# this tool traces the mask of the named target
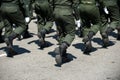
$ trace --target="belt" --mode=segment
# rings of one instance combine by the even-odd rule
[[[55,4],[56,7],[66,7],[70,8],[72,6],[68,5],[65,5]]]
[[[91,5],[95,5],[95,3],[87,1],[81,1],[81,4],[86,4]]]

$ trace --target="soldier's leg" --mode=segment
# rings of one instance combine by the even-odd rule
[[[84,54],[86,54],[89,55],[89,52],[91,52],[92,49],[91,38],[90,38],[93,34],[91,34],[90,36],[88,36],[88,33],[90,34],[89,32],[90,32],[90,28],[87,28],[86,26],[84,26],[84,31],[83,31],[83,34],[84,34],[83,41],[84,42],[85,48],[84,48]],[[87,41],[85,41],[86,39]],[[89,37],[89,38],[88,38]]]
[[[91,26],[91,22],[87,19],[85,15],[83,13],[84,17],[83,15],[82,20],[84,20],[83,33],[83,41],[85,46],[84,50],[84,54],[85,54],[89,55],[89,51],[90,53],[92,48],[91,39],[94,34],[91,32],[90,31]],[[89,35],[88,36],[88,34],[89,34]]]
[[[40,42],[42,43],[41,48],[43,48],[47,46],[47,43],[45,43],[45,35],[49,32],[53,25],[52,18],[51,14],[52,16],[52,11],[50,6],[48,2],[46,1],[44,1],[43,4],[39,5],[40,9],[39,10],[40,12],[38,16],[39,18],[39,24],[38,28],[39,38]]]
[[[39,13],[38,15],[37,13],[38,19],[37,23],[38,31],[38,36],[40,44],[41,49],[43,49],[45,46],[45,35],[47,31],[44,29],[45,24],[46,24],[44,20]]]
[[[70,46],[75,37],[75,26],[74,17],[71,15],[66,15],[64,16],[63,17],[64,24],[62,25],[61,26],[64,32],[65,36],[64,40],[61,42],[65,42],[69,44]],[[64,25],[64,26],[63,27],[63,25]]]
[[[100,28],[100,33],[102,37],[103,43],[103,47],[105,48],[109,46],[109,42],[108,33],[107,35],[106,30],[108,25],[108,21],[106,20],[101,22],[103,23],[102,24]]]
[[[0,21],[0,43],[3,43],[4,41],[2,34],[2,30],[4,26],[3,21]]]
[[[57,34],[57,40],[60,45],[64,39],[65,35],[63,32],[63,29],[60,27],[59,22],[60,21],[56,21],[55,24],[56,24]]]
[[[51,28],[52,28],[53,24],[53,19],[52,12],[53,14],[51,7],[49,6],[47,6],[44,11],[43,13],[44,15],[43,16],[46,20],[46,22],[43,28],[44,29],[45,29],[47,33],[49,33]],[[48,5],[47,3],[46,5]]]
[[[44,9],[44,15],[45,13],[44,17],[46,18],[46,26],[45,24],[44,29],[46,29],[49,34],[51,27],[52,29],[53,23],[53,10],[51,6],[47,1],[46,4],[46,5]]]
[[[23,34],[22,33],[23,39],[24,39],[32,37],[33,36],[29,33],[28,28],[29,30],[29,25],[26,25],[27,28],[25,30]]]
[[[83,30],[83,34],[84,38],[83,36],[83,42],[87,42],[90,38],[91,39],[90,37],[94,36],[91,34],[92,35],[88,35],[90,31],[91,26],[91,22],[85,19],[84,22],[85,20],[84,25],[85,23]],[[88,39],[88,37],[89,37],[89,38]]]
[[[53,17],[52,19],[53,15],[52,17],[53,13],[52,15],[53,11],[52,8],[48,2],[46,1],[44,1],[43,4],[40,5],[40,12],[41,10],[40,14],[42,18],[43,20],[44,18],[44,25],[42,29],[46,30],[47,34],[49,32],[53,25]]]
[[[26,28],[24,18],[21,11],[19,10],[17,10],[17,12],[11,14],[11,13],[8,15],[10,20],[15,24],[16,24],[17,28],[16,26],[15,31],[14,29],[10,35],[9,33],[9,36],[5,38],[5,42],[6,42],[9,54],[8,57],[12,57],[15,55],[13,54],[17,54],[16,53],[13,48],[13,40],[17,37],[23,33]],[[11,26],[10,22],[9,24],[8,22],[8,26]]]
[[[94,33],[95,35],[99,30],[99,29],[101,26],[100,13],[98,8],[96,6],[96,9],[95,7],[93,11],[95,11],[95,13],[91,13],[90,19],[91,17],[91,22],[93,25],[91,27],[90,31]],[[94,15],[95,14],[97,15]]]
[[[0,43],[4,43],[4,40],[2,34],[2,30],[0,30]]]
[[[101,26],[100,15],[99,11],[97,7],[93,7],[92,11],[93,9],[93,11],[86,12],[89,14],[89,18],[92,24],[90,28],[90,30],[87,35],[83,38],[83,41],[85,45],[85,49],[84,52],[85,54],[89,54],[90,51],[91,53],[92,48],[91,41],[92,37],[99,31],[99,27]],[[95,15],[91,12],[95,12],[96,15]]]
[[[103,45],[104,49],[105,48],[109,46],[109,42],[108,33],[107,35],[106,30],[108,26],[108,14],[105,13],[103,6],[99,6],[100,14],[101,23],[101,27],[98,29],[100,29],[100,33],[102,37]]]
[[[30,8],[29,12],[30,10],[30,16],[31,20],[34,19],[35,19],[37,18],[33,15],[34,9],[33,10],[34,6],[34,2],[31,1],[29,5],[29,10]]]
[[[61,30],[64,35],[61,37],[61,41],[59,42],[61,42],[59,46],[59,48],[58,46],[55,50],[56,56],[56,61],[58,65],[60,65],[65,61],[66,62],[68,60],[66,52],[67,49],[71,44],[75,37],[75,24],[74,19],[72,15],[66,15],[59,17],[62,19],[57,21],[56,19],[57,26],[60,26],[62,30]]]
[[[4,21],[5,31],[4,35],[6,44],[7,44],[8,54],[7,52],[7,57],[14,57],[12,56],[16,54],[16,53],[13,48],[13,44],[12,40],[14,39],[11,39],[15,37],[16,36],[12,34],[12,27],[9,21],[7,19],[5,20]],[[14,36],[11,36],[12,35]]]
[[[117,28],[117,40],[120,40],[120,28]]]
[[[117,27],[119,23],[120,19],[119,15],[120,17],[119,9],[118,5],[113,5],[115,6],[108,6],[107,8],[109,12],[111,23],[110,21],[110,26],[108,27],[106,31],[108,34],[113,31],[113,30],[117,28]]]
[[[117,29],[117,33],[119,33],[117,34],[117,40],[120,40],[120,19],[119,19],[118,25],[116,29]],[[120,0],[118,0],[118,6],[119,6],[119,15],[120,15]],[[120,18],[120,17],[119,17]]]
[[[58,67],[59,66],[63,65],[61,64],[65,62],[68,60],[67,56],[66,51],[69,45],[68,44],[64,42],[65,43],[62,43],[59,47],[55,48],[54,52],[56,53],[55,59],[57,63]],[[66,61],[65,61],[65,60],[66,60]]]
[[[53,24],[53,22],[51,21],[47,21],[45,27],[44,25],[44,29],[48,32],[46,33],[49,33],[51,28],[52,28]]]

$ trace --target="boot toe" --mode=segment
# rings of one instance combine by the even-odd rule
[[[62,64],[62,58],[59,47],[57,48],[56,48],[54,52],[55,52],[56,56],[55,55],[55,60],[58,66],[61,66]]]

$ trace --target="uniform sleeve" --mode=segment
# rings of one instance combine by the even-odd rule
[[[96,1],[99,5],[100,6],[105,7],[103,1],[104,0],[96,0]]]
[[[48,0],[48,1],[53,9],[54,9],[55,6],[54,3],[55,0]]]
[[[0,2],[0,7],[1,5],[1,0]]]
[[[80,1],[78,0],[73,0],[72,2],[72,4],[73,2],[72,7],[74,11],[74,15],[76,20],[79,20],[80,16],[79,15],[78,5],[79,7]]]
[[[25,0],[19,0],[20,4],[20,7],[22,11],[24,16],[27,17],[29,16],[29,4],[26,3]]]
[[[81,2],[78,0],[72,0],[72,1],[74,5],[77,5]]]

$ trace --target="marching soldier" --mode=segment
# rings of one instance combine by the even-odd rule
[[[57,65],[61,66],[64,61],[66,62],[68,59],[66,52],[67,49],[71,44],[75,37],[75,26],[76,28],[75,24],[74,19],[72,6],[74,6],[78,3],[74,0],[53,0],[53,4],[54,12],[53,11],[54,18],[59,34],[59,47],[55,48],[54,52],[56,53],[55,59],[57,64]]]
[[[104,7],[105,5],[109,13],[110,22],[109,26],[106,30],[106,34],[107,32],[108,34],[114,30],[117,29],[118,33],[117,34],[117,40],[120,40],[120,14],[119,9],[118,0],[103,0]]]
[[[37,20],[38,32],[38,36],[40,44],[41,49],[42,49],[47,46],[47,43],[45,41],[45,36],[48,32],[49,34],[49,32],[53,25],[53,20],[52,16],[53,12],[52,6],[50,4],[48,0],[35,0],[34,4],[35,6],[35,12],[37,15]]]
[[[16,30],[14,30],[10,32],[11,31],[6,32],[10,34],[6,37],[5,36],[5,41],[7,45],[8,52],[7,56],[10,57],[12,57],[16,54],[18,53],[14,50],[13,45],[13,40],[24,32],[25,28],[26,30],[25,22],[23,14],[20,9],[20,5],[21,6],[25,7],[23,8],[26,9],[25,6],[24,2],[22,1],[24,0],[2,0],[1,6],[1,10],[3,18],[5,19],[4,24],[5,22],[5,27],[10,27],[14,24],[18,27],[14,29]],[[26,16],[29,16],[27,10],[25,10],[26,12]]]
[[[31,11],[30,10],[31,6],[30,8],[30,0],[23,0],[24,3],[26,8],[27,12],[29,12],[29,16],[26,17],[26,15],[24,7],[21,7],[21,10],[23,14],[26,21],[26,27],[27,27],[22,35],[23,37],[23,39],[29,38],[33,36],[29,33],[28,28],[29,30],[29,26],[31,15],[30,17],[31,12],[30,14]],[[19,36],[18,39],[21,40],[21,36]]]
[[[83,25],[84,23],[84,27],[83,36],[84,36],[83,41],[85,45],[84,54],[89,54],[90,51],[91,53],[92,47],[91,40],[93,36],[97,33],[101,25],[100,14],[99,9],[96,5],[96,0],[80,0],[79,11],[80,11],[80,15]]]
[[[108,34],[106,32],[107,27],[109,23],[108,17],[108,13],[106,8],[103,4],[103,2],[99,0],[98,5],[100,13],[101,25],[100,29],[100,33],[102,37],[103,43],[103,47],[105,48],[109,46],[109,41]]]

